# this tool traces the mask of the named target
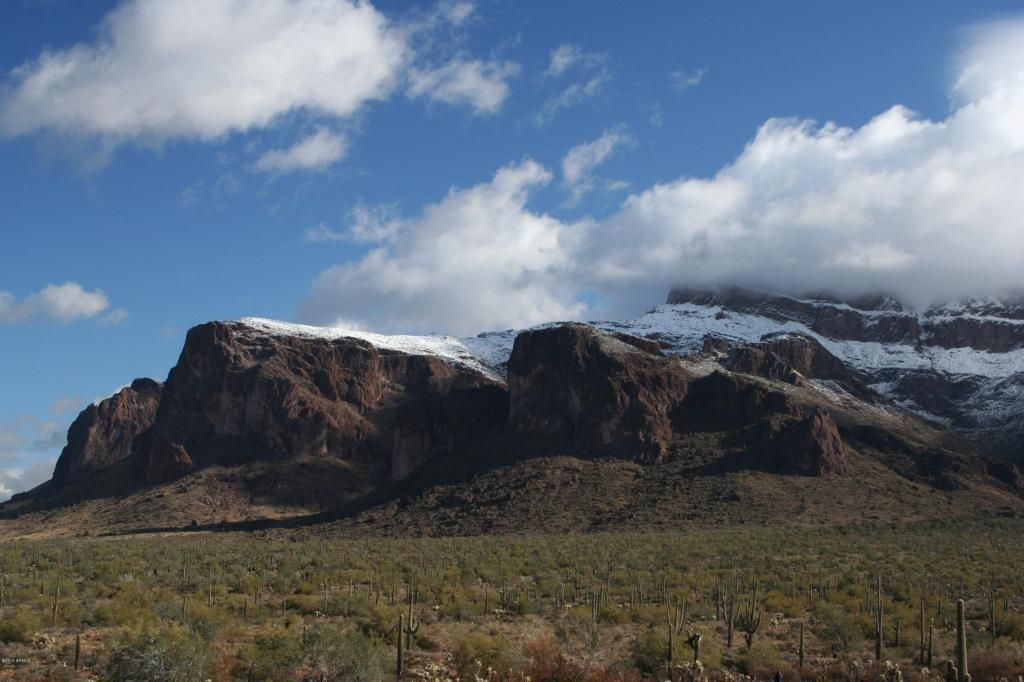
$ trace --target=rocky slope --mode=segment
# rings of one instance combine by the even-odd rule
[[[1024,323],[1024,302],[970,301],[918,311],[907,309],[892,298],[880,297],[847,303],[824,297],[796,298],[740,289],[723,289],[715,291],[674,290],[666,303],[630,327],[635,333],[651,326],[664,328],[654,333],[679,350],[694,346],[693,331],[742,342],[759,341],[773,335],[799,333],[816,339],[872,389],[893,402],[956,431],[990,455],[1024,462]]]
[[[904,311],[888,300],[874,301],[870,309],[834,302],[729,292],[673,292],[669,303],[632,322],[549,325],[470,338],[389,336],[252,319],[202,324],[190,331],[180,357],[164,384],[144,379],[83,412],[72,426],[52,481],[5,504],[0,516],[33,519],[47,508],[116,503],[123,513],[107,520],[107,528],[173,527],[182,519],[218,523],[277,517],[327,510],[385,528],[412,522],[405,499],[433,500],[431,509],[418,508],[419,520],[446,517],[436,506],[460,509],[459,499],[487,481],[504,480],[511,489],[495,503],[504,509],[531,478],[554,481],[568,456],[584,471],[546,493],[573,505],[575,485],[606,474],[645,481],[642,494],[659,496],[657,480],[679,480],[688,489],[705,491],[709,512],[729,486],[800,487],[786,479],[818,480],[820,518],[841,506],[834,495],[848,495],[860,485],[919,501],[914,513],[939,514],[937,495],[964,495],[972,508],[1011,513],[1024,510],[1024,483],[1015,464],[989,456],[999,449],[980,420],[967,423],[970,404],[950,401],[959,416],[930,419],[910,373],[928,374],[930,384],[964,381],[949,370],[952,357],[966,358],[959,370],[1013,368],[1017,347],[1011,323],[988,313],[978,329]],[[635,499],[603,504],[604,527],[613,527],[617,507],[625,524]],[[677,502],[650,500],[662,520],[681,518]],[[541,518],[502,521],[521,530],[544,530]],[[728,497],[724,518],[745,513],[743,498]],[[489,515],[470,505],[459,512]],[[629,485],[607,482],[614,491]]]
[[[155,381],[147,379],[138,379],[109,398],[98,403],[89,405],[73,422],[68,432],[67,445],[56,465],[52,482],[58,486],[65,486],[80,478],[107,468],[129,457],[141,444],[137,442],[150,428],[153,424],[162,395],[162,385]]]

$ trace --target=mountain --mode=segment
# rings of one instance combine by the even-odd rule
[[[990,455],[1024,462],[1024,319],[1024,301],[975,300],[933,307],[921,312],[906,309],[894,298],[879,296],[847,303],[826,297],[797,298],[734,288],[714,291],[673,290],[667,303],[632,325],[633,333],[655,333],[681,351],[695,346],[695,332],[742,342],[757,341],[766,335],[796,333],[813,337],[886,399],[926,419],[947,426]]]
[[[1013,459],[1021,455],[1015,401],[1007,400],[1021,384],[1022,309],[972,303],[913,313],[889,298],[850,302],[727,289],[671,292],[668,303],[631,322],[556,323],[465,338],[438,336],[390,336],[253,319],[203,324],[190,330],[179,360],[164,383],[141,379],[83,412],[73,424],[52,480],[0,507],[0,534],[141,531],[194,526],[228,528],[263,523],[317,523],[345,532],[454,533],[673,528],[683,524],[793,520],[813,523],[886,517],[921,518],[980,513],[1024,513],[1024,483]]]

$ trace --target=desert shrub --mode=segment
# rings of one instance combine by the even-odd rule
[[[646,674],[656,674],[665,672],[667,664],[667,635],[657,628],[650,627],[635,640],[632,647],[632,651],[634,664],[639,671]]]
[[[504,638],[477,631],[470,631],[463,634],[456,639],[452,652],[452,663],[460,677],[472,679],[472,675],[480,671],[494,670],[503,673],[512,667],[509,643]]]
[[[1012,680],[1024,670],[1024,647],[1001,640],[995,645],[984,650],[972,652],[969,656],[969,670],[974,680]]]
[[[601,610],[600,617],[600,622],[607,624],[624,624],[632,621],[632,614],[626,609],[613,605]]]
[[[303,678],[327,682],[337,681],[352,682],[377,682],[387,679],[392,673],[390,667],[390,651],[380,640],[366,636],[358,630],[345,629],[339,625],[317,625],[307,632],[304,644]]]
[[[5,615],[4,619],[0,620],[0,643],[19,643],[26,644],[32,642],[34,634],[42,628],[41,618],[33,611],[26,609],[20,609],[9,615]]]
[[[105,677],[111,682],[188,682],[205,679],[209,665],[209,657],[205,642],[181,627],[172,627],[162,630],[151,630],[142,634],[114,644],[111,649]]]
[[[585,679],[583,671],[565,657],[558,643],[548,638],[544,638],[528,643],[524,648],[524,654],[527,659],[522,671],[530,680],[538,682],[572,682]]]
[[[758,678],[771,679],[775,672],[784,666],[781,656],[776,648],[766,640],[755,641],[752,647],[741,654],[737,660],[740,671]]]
[[[639,674],[610,670],[597,666],[584,667],[572,661],[565,656],[557,642],[549,638],[542,638],[526,644],[523,651],[527,662],[522,666],[515,679],[523,679],[535,682],[618,682],[629,680],[639,680]]]
[[[1024,616],[1012,614],[1002,614],[1002,619],[998,626],[998,632],[1003,636],[1015,641],[1024,641]]]
[[[778,592],[769,592],[765,597],[762,603],[762,607],[769,613],[781,613],[788,618],[793,618],[799,616],[804,610],[803,600],[796,598],[792,598]]]
[[[238,661],[232,672],[232,678],[241,680],[270,681],[284,679],[301,663],[303,654],[301,635],[290,634],[274,634],[257,638],[239,652]]]
[[[837,651],[844,652],[849,650],[851,646],[864,638],[863,630],[858,623],[848,612],[837,606],[825,603],[819,603],[816,608],[815,615],[819,622],[815,627],[817,637],[833,646]]]

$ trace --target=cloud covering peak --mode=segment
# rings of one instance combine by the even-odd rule
[[[1024,285],[1024,193],[1019,190],[1024,164],[1024,21],[979,26],[970,36],[957,62],[953,109],[945,119],[931,121],[897,104],[858,127],[796,119],[766,120],[735,160],[708,178],[683,177],[634,192],[610,217],[569,222],[530,211],[529,194],[552,177],[549,171],[531,160],[505,167],[488,183],[454,190],[358,262],[337,266],[320,275],[303,311],[306,318],[321,323],[344,317],[374,327],[469,332],[562,318],[630,314],[661,301],[671,285],[743,284],[793,293],[829,291],[843,296],[887,291],[914,305],[1008,291]]]

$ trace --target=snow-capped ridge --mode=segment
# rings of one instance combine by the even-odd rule
[[[473,350],[457,337],[445,335],[388,335],[340,327],[320,327],[253,317],[248,317],[236,321],[242,324],[264,333],[275,335],[322,339],[331,341],[343,338],[354,338],[366,341],[379,348],[397,351],[413,355],[424,355],[440,357],[453,363],[471,368],[494,378],[499,378],[491,364],[483,360],[480,354]]]

